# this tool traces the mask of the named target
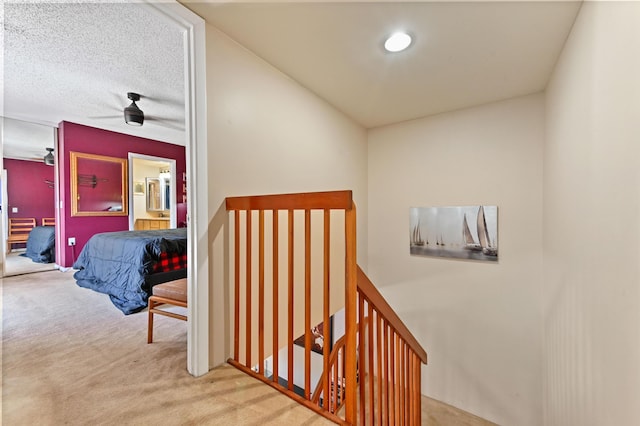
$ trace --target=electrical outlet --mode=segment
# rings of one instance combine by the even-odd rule
[[[70,246],[74,246],[76,245],[76,241],[75,237],[69,237],[68,240],[68,245]]]

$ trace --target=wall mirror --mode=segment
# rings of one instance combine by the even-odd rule
[[[170,210],[170,179],[146,177],[146,181],[147,199],[147,203],[146,207],[147,211],[161,211]]]
[[[70,152],[71,172],[71,198],[72,216],[128,216],[127,173],[128,168],[126,159],[76,152]]]
[[[154,178],[148,177],[146,178],[147,200],[147,211],[164,211],[163,192],[161,188],[161,180],[158,178]]]

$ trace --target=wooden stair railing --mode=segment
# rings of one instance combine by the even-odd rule
[[[416,425],[421,424],[421,378],[420,373],[421,363],[427,363],[427,354],[361,269],[358,266],[358,326],[357,330],[358,344],[358,376],[367,380],[358,380],[358,424],[377,424]],[[329,374],[323,374],[313,395],[312,402],[323,406],[327,389],[325,384],[329,383],[329,398],[324,408],[332,413],[338,413],[343,406],[342,395],[344,394],[343,371],[345,347],[342,337],[336,343],[330,357]]]
[[[420,424],[420,362],[426,362],[426,353],[356,264],[356,210],[351,191],[237,197],[226,198],[226,207],[230,214],[234,296],[233,313],[234,332],[233,355],[228,362],[338,424],[374,424],[388,418],[389,424]],[[345,335],[336,342],[331,353],[327,343],[322,348],[322,369],[318,386],[312,390],[311,377],[312,326],[321,321],[327,325],[331,315],[344,307]],[[297,393],[294,384],[294,362],[304,365],[302,392]],[[297,334],[304,334],[304,350],[294,360],[294,342]],[[345,276],[338,279],[331,273],[336,267],[335,252],[344,252],[339,262]],[[331,224],[345,224],[338,238]],[[323,342],[330,342],[329,327],[324,327]],[[265,359],[272,358],[272,371],[266,371]],[[280,361],[286,362],[286,371],[280,371]],[[304,228],[303,237],[294,231]]]
[[[359,424],[421,425],[421,363],[427,363],[426,352],[362,270],[358,266],[357,270],[358,306],[358,356],[359,376],[368,380],[359,380]]]

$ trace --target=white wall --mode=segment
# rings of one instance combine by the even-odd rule
[[[422,393],[501,424],[520,425],[540,425],[542,420],[542,334],[540,317],[542,244],[542,166],[544,127],[544,99],[542,95],[534,95],[371,130],[369,136],[369,276],[429,354],[429,365],[422,369]],[[497,205],[499,210],[499,263],[490,263],[409,256],[409,207],[480,205]]]
[[[367,243],[367,143],[365,130],[301,86],[230,39],[211,25],[207,25],[207,41],[208,170],[210,234],[209,248],[211,292],[211,365],[221,364],[231,355],[230,336],[227,331],[230,312],[227,302],[230,296],[225,289],[225,262],[224,225],[227,215],[224,209],[224,198],[230,196],[351,189],[358,207],[358,243],[360,264],[365,264]]]
[[[547,90],[544,184],[544,257],[545,403],[545,425],[640,425],[640,67],[640,2],[585,2],[578,17]]]

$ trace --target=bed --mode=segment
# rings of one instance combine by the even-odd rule
[[[109,295],[112,303],[126,315],[137,312],[145,308],[153,286],[160,283],[186,277],[186,263],[187,239],[186,228],[179,229],[112,232],[96,234],[86,243],[73,267],[78,270],[73,274],[79,286]]]
[[[30,258],[33,262],[40,263],[51,263],[55,261],[55,226],[35,226],[30,232],[26,244],[26,252],[20,255]]]

